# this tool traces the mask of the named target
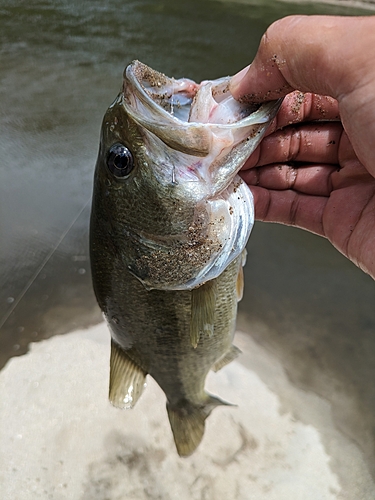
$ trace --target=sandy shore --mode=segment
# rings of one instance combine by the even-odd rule
[[[216,374],[210,374],[207,383],[208,390],[239,406],[217,408],[207,421],[206,434],[201,445],[192,457],[181,459],[176,454],[165,408],[165,395],[149,376],[146,390],[135,408],[124,412],[111,407],[107,400],[109,345],[109,336],[105,324],[89,329],[55,337],[33,345],[28,354],[11,360],[0,374],[0,486],[2,500],[59,499],[90,500],[197,499],[313,500],[374,499],[374,486],[366,470],[359,450],[335,429],[332,423],[329,404],[312,394],[304,393],[291,386],[277,359],[254,343],[248,335],[237,333],[235,342],[244,352],[239,361],[235,361]],[[297,410],[293,416],[285,407],[286,400]]]

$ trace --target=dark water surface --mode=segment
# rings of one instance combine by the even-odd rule
[[[292,13],[354,14],[359,12],[336,6],[261,2],[257,4],[210,1],[104,1],[78,2],[63,0],[33,2],[2,0],[0,4],[0,114],[1,126],[0,149],[0,280],[0,367],[12,356],[24,354],[30,342],[98,322],[101,318],[92,292],[88,258],[88,226],[92,180],[102,116],[121,86],[122,72],[127,63],[136,58],[171,76],[185,76],[198,80],[232,74],[250,62],[254,55],[261,35],[273,20]],[[323,239],[295,229],[257,223],[248,247],[249,255],[246,271],[246,289],[239,320],[241,328],[252,333],[252,324],[263,325],[254,335],[258,342],[275,352],[286,367],[292,382],[332,401],[338,424],[363,450],[374,471],[375,388],[375,283],[342,257]],[[345,393],[347,404],[333,394]]]

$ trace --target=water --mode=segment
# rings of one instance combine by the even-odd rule
[[[121,86],[121,74],[127,63],[136,58],[173,77],[186,76],[195,80],[210,79],[234,73],[251,61],[264,31],[273,20],[292,13],[351,14],[365,12],[338,6],[266,2],[171,1],[106,1],[76,2],[69,0],[30,2],[0,0],[0,118],[1,122],[0,217],[0,275],[2,286],[0,292],[0,367],[11,357],[25,354],[29,343],[96,323],[102,319],[92,292],[88,258],[88,231],[89,205],[102,116]],[[330,401],[337,427],[362,449],[370,470],[375,473],[375,398],[373,381],[375,377],[375,283],[342,257],[323,239],[295,229],[257,223],[250,241],[244,300],[241,304],[239,325],[261,345],[277,356],[295,387],[313,392]],[[285,402],[286,411],[295,411],[294,405]]]

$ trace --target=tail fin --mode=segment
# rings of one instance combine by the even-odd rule
[[[232,406],[231,404],[223,401],[216,397],[207,394],[204,402],[200,405],[194,405],[187,400],[173,407],[167,402],[167,411],[178,454],[182,457],[186,457],[192,454],[198,446],[203,438],[205,426],[205,421],[215,407],[221,405],[227,405]]]

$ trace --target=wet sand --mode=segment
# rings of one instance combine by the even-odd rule
[[[165,408],[165,395],[149,376],[145,391],[135,409],[122,411],[111,407],[107,399],[109,346],[109,337],[106,325],[102,325],[56,337],[33,345],[29,354],[10,361],[0,375],[0,463],[3,500],[42,498],[85,500],[146,499],[203,499],[227,500],[233,498],[265,500],[373,500],[375,487],[368,472],[361,450],[335,427],[329,402],[310,392],[299,390],[292,385],[277,358],[253,341],[247,334],[237,333],[235,343],[244,351],[240,358],[216,374],[209,374],[207,385],[208,390],[239,406],[216,409],[207,420],[204,439],[197,451],[190,458],[182,459],[176,454]],[[294,410],[286,409],[286,402],[290,403]]]

